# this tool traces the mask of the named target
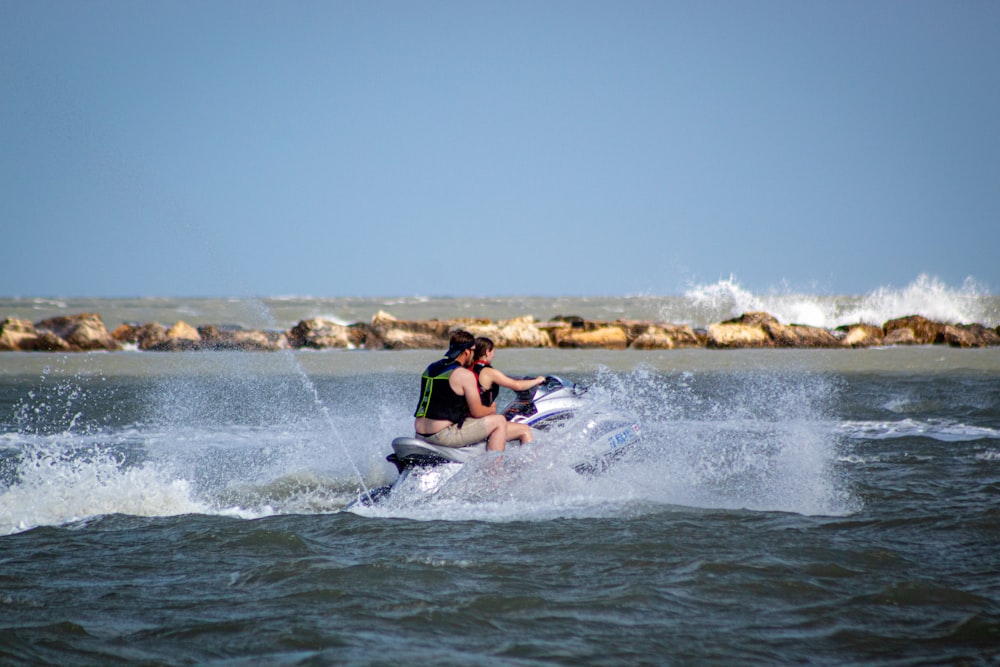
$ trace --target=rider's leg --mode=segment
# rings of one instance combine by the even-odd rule
[[[521,445],[530,443],[533,439],[533,435],[530,427],[522,423],[509,422],[507,426],[507,436],[508,441],[519,440]]]
[[[491,415],[485,418],[489,434],[487,441],[487,451],[504,451],[506,447],[508,422],[502,415]]]

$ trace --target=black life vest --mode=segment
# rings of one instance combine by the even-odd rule
[[[428,366],[421,378],[420,400],[413,416],[439,420],[446,420],[461,425],[469,415],[468,405],[465,398],[456,394],[450,385],[449,380],[452,372],[461,366],[458,362],[445,358]]]
[[[498,397],[500,392],[500,386],[495,383],[488,389],[484,389],[479,383],[480,372],[485,368],[492,368],[491,364],[476,362],[471,369],[476,378],[477,386],[479,388],[481,401],[483,405],[488,407],[494,403]]]

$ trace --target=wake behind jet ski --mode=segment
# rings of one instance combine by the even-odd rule
[[[566,466],[582,474],[597,474],[619,459],[640,440],[640,427],[635,421],[618,414],[598,411],[586,415],[587,409],[592,407],[584,397],[586,388],[550,374],[541,385],[515,393],[515,398],[500,412],[509,422],[522,423],[540,431],[562,436],[573,442],[572,453],[567,456]],[[462,447],[446,447],[429,443],[416,436],[395,438],[392,442],[393,452],[386,458],[398,468],[399,476],[392,484],[371,490],[357,501],[364,505],[378,504],[391,497],[402,496],[424,497],[433,495],[470,460],[486,453],[486,441]],[[550,441],[542,446],[558,446]]]

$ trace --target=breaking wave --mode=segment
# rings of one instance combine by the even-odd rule
[[[922,274],[904,288],[881,287],[860,297],[838,296],[821,296],[801,293],[786,289],[766,294],[757,294],[745,288],[733,277],[712,284],[691,286],[685,293],[686,305],[694,311],[686,319],[696,322],[716,322],[753,311],[767,311],[783,322],[829,328],[861,322],[880,324],[893,318],[911,315],[922,315],[933,320],[956,323],[980,323],[995,327],[1000,321],[995,300],[991,299],[987,289],[968,277],[959,288],[953,287],[927,274]],[[665,320],[677,315],[684,313],[665,313]]]

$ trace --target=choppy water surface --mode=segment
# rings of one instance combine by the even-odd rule
[[[1000,652],[1000,351],[928,349],[718,352],[502,351],[496,362],[512,373],[556,372],[589,385],[589,401],[635,414],[644,426],[644,441],[636,456],[599,479],[586,479],[558,465],[568,443],[544,434],[533,447],[509,453],[502,465],[457,477],[440,499],[346,512],[342,508],[363,489],[390,481],[395,471],[384,459],[392,436],[409,432],[418,372],[434,355],[423,352],[20,354],[5,356],[0,380],[0,661],[9,664],[335,664],[348,663],[533,664],[774,664],[779,663],[994,664]]]
[[[542,434],[533,446],[508,452],[500,465],[469,465],[431,501],[405,497],[378,509],[344,510],[361,492],[392,480],[396,471],[384,460],[392,438],[410,432],[420,370],[435,357],[432,351],[378,352],[0,354],[0,663],[78,665],[574,664],[998,664],[1000,656],[1000,351],[923,347],[861,350],[633,351],[500,350],[496,364],[512,374],[555,373],[588,385],[591,406],[631,413],[643,424],[643,441],[632,457],[596,479],[566,469],[575,442],[556,433]],[[400,310],[374,300],[350,312],[331,312],[344,303],[293,302],[287,312],[271,302],[174,301],[156,304],[113,300],[122,320],[199,321],[258,325],[321,315],[356,321],[380,306],[403,318],[451,317],[474,302],[401,301]],[[937,293],[924,284],[922,314],[961,309],[957,320],[988,321],[997,299]],[[731,284],[686,296],[692,324],[752,304]],[[553,310],[593,317],[644,317],[629,300],[545,302]],[[35,321],[56,312],[102,311],[110,302],[56,304],[16,299]],[[821,300],[765,302],[825,317]],[[697,315],[719,292],[737,300]],[[518,300],[505,300],[513,316],[526,314]],[[904,309],[908,294],[881,295]],[[872,295],[850,307],[870,308]]]

